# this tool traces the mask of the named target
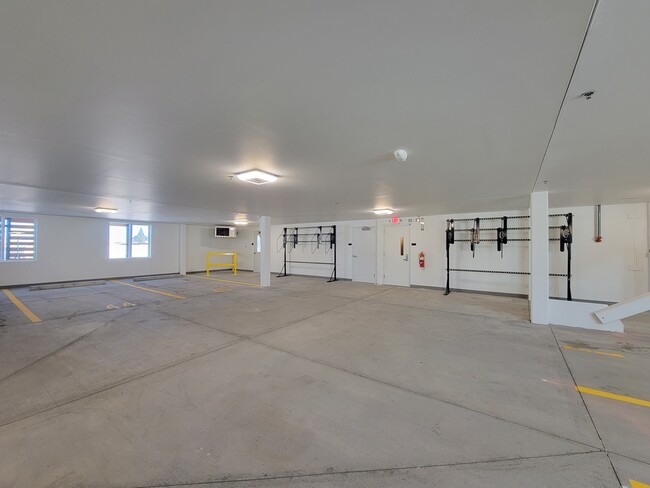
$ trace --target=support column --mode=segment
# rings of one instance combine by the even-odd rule
[[[533,324],[550,324],[549,311],[549,265],[548,192],[536,192],[530,194],[530,284],[529,289],[530,311],[530,319]]]
[[[266,216],[260,216],[260,223],[261,249],[260,258],[260,287],[269,287],[271,275],[270,273],[271,265],[271,226],[270,217]]]
[[[187,237],[186,228],[186,224],[179,224],[179,273],[182,275],[186,275],[187,269],[187,260],[186,243]]]

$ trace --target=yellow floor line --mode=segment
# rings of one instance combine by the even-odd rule
[[[646,407],[650,408],[650,401],[639,399],[632,397],[621,395],[614,394],[607,392],[603,391],[580,386],[576,386],[577,391],[582,393],[611,399]]]
[[[11,291],[7,289],[3,289],[4,294],[11,300],[14,305],[22,311],[24,315],[28,317],[33,323],[40,323],[41,319],[37,316],[26,306],[17,298],[14,295]]]
[[[179,299],[185,299],[186,297],[181,296],[161,291],[148,288],[135,285],[116,280],[111,280],[112,282],[117,283],[139,289],[171,297]]]
[[[259,287],[260,285],[252,283],[238,281],[226,280],[219,279],[213,278],[197,275],[192,275],[196,277],[207,280],[229,283],[246,285],[248,286]]]
[[[624,358],[625,356],[620,354],[604,352],[591,350],[592,349],[582,348],[578,348],[567,345],[563,345],[563,349],[573,350],[590,353],[614,357]]]
[[[630,480],[630,484],[631,488],[650,488],[650,485],[633,480]]]

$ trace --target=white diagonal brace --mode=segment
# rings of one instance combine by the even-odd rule
[[[596,311],[594,313],[601,323],[605,324],[615,320],[619,320],[645,312],[650,310],[650,292],[642,295],[623,301]]]

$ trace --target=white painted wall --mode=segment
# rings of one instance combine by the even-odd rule
[[[306,223],[287,225],[271,225],[271,271],[277,275],[282,270],[283,258],[282,236],[284,227],[323,226],[337,224],[337,278],[352,279],[352,255],[350,243],[352,232],[352,227],[368,226],[375,227],[377,223],[375,219],[363,220],[314,223]],[[323,245],[317,250],[313,244],[299,244],[296,248],[292,249],[287,259],[297,261],[309,261],[332,262],[333,257],[328,246]],[[332,266],[305,264],[290,264],[288,268],[288,274],[296,274],[329,277],[332,271]],[[316,228],[308,230],[316,233]],[[306,231],[300,230],[301,234]]]
[[[186,252],[187,272],[194,272],[205,271],[205,257],[207,252],[238,252],[238,269],[253,271],[253,253],[255,250],[255,237],[258,231],[258,227],[243,227],[239,228],[237,237],[233,238],[215,238],[214,233],[214,225],[192,225],[188,224],[186,227]],[[213,262],[220,262],[215,257]],[[223,258],[225,263],[228,260]],[[216,271],[217,267],[211,270]]]
[[[179,224],[152,223],[151,238],[151,258],[125,259],[108,259],[108,227],[110,220],[103,219],[34,215],[37,225],[37,257],[35,261],[0,262],[0,286],[94,279],[154,274],[175,273],[179,272]]]
[[[445,229],[447,219],[482,218],[496,215],[494,213],[424,216],[424,231],[420,230],[420,223],[412,223],[411,240],[418,245],[411,248],[411,280],[413,285],[444,287],[446,283]],[[497,252],[495,242],[481,242],[477,247],[473,258],[469,242],[457,242],[451,246],[450,259],[450,267],[464,269],[490,269],[504,271],[528,271],[528,242],[509,242],[504,249],[503,257]],[[450,288],[521,294],[528,294],[528,275],[507,275],[453,272],[450,278]],[[471,233],[458,230],[473,227],[473,222],[456,222],[456,239],[470,239]],[[528,219],[508,220],[509,227],[528,227]],[[517,231],[511,230],[508,235],[510,239],[528,237],[527,231]],[[417,257],[420,250],[425,253],[426,265],[424,269],[420,269]],[[481,228],[498,227],[499,221],[482,221]],[[495,238],[496,232],[481,231],[481,239]],[[527,212],[510,212],[501,212],[509,217],[527,214]]]
[[[579,299],[615,302],[648,292],[648,206],[644,204],[604,205],[602,209],[603,243],[595,243],[594,207],[550,209],[550,214],[574,212],[573,274],[572,289],[574,299]],[[469,218],[495,216],[494,212],[486,213],[428,216],[424,217],[424,231],[412,216],[411,239],[415,246],[409,245],[411,269],[411,285],[445,287],[445,242],[444,233],[447,218]],[[505,246],[503,260],[496,249],[496,242],[483,242],[478,245],[474,258],[471,253],[469,243],[458,242],[452,246],[451,268],[490,269],[509,271],[529,271],[529,246],[527,242],[510,242]],[[529,276],[462,273],[451,273],[451,288],[528,295]],[[388,218],[357,221],[325,222],[321,225],[336,224],[339,244],[338,277],[351,279],[351,253],[348,245],[351,227],[365,225],[377,227],[377,269],[378,285],[383,281],[383,227],[390,224]],[[278,273],[282,266],[282,225],[272,227],[272,270]],[[559,241],[551,241],[549,245],[551,273],[566,273],[566,254],[559,253]],[[329,272],[321,267],[305,265],[291,265],[290,273],[329,277]],[[551,279],[550,296],[566,297],[565,278],[555,277]],[[324,252],[311,254],[312,249],[299,247],[293,254],[295,260],[310,260],[324,256]],[[528,219],[509,220],[509,228],[529,226]],[[426,265],[424,269],[419,268],[417,256],[420,251],[426,252]],[[509,238],[528,237],[527,231],[510,230]],[[500,214],[509,216],[528,215],[528,211],[507,211]],[[481,227],[497,227],[498,221],[483,221]],[[481,232],[482,239],[495,238],[495,232]],[[560,218],[552,218],[549,225],[560,225],[566,222]],[[456,232],[456,239],[469,238],[469,232]],[[472,228],[472,222],[458,223],[456,228]],[[550,237],[559,237],[559,230],[550,230]],[[631,213],[640,218],[630,219]],[[293,225],[319,225],[317,223]],[[630,266],[640,269],[633,271]],[[408,217],[401,222],[408,222]]]
[[[602,205],[602,243],[594,242],[595,230],[595,207],[585,207],[552,209],[551,213],[565,213],[571,211],[574,215],[574,237],[572,261],[572,292],[574,298],[616,302],[648,292],[648,233],[647,206],[643,204],[628,204],[624,205]],[[551,273],[566,272],[566,256],[560,253],[558,243],[554,242],[550,246],[551,258]],[[565,280],[556,278],[551,280],[551,296],[565,297],[566,293]],[[551,231],[551,237],[557,237],[557,231]]]
[[[37,215],[37,259],[33,262],[0,262],[0,286],[180,272],[180,225],[152,223],[152,257],[147,259],[108,260],[108,219],[43,216]],[[573,298],[616,302],[648,292],[649,282],[648,257],[649,217],[648,204],[606,205],[602,207],[603,243],[594,243],[594,207],[551,209],[551,213],[574,212]],[[415,221],[411,225],[411,240],[416,246],[409,245],[412,284],[442,288],[445,284],[445,246],[444,233],[447,218],[471,218],[488,216],[479,214],[426,216],[424,231]],[[237,251],[240,269],[252,269],[256,228],[243,228],[236,239],[216,239],[212,226],[186,225],[186,258],[188,272],[205,270],[205,251]],[[506,246],[502,260],[497,252],[495,243],[481,243],[473,259],[468,244],[458,242],[452,248],[452,267],[528,271],[528,243],[511,242]],[[338,237],[338,277],[351,279],[351,249],[349,245],[352,227],[365,225],[377,228],[377,275],[379,285],[383,279],[383,226],[389,225],[389,218],[351,221],[329,222],[320,225],[336,224]],[[528,294],[528,276],[452,273],[452,288],[523,294]],[[282,225],[272,225],[271,252],[272,271],[278,273],[282,267]],[[329,260],[331,255],[306,245],[292,251],[294,260]],[[289,273],[329,277],[332,269],[327,266],[307,265],[291,265]],[[551,272],[565,272],[566,256],[559,253],[559,244],[555,241],[550,244]],[[551,278],[551,295],[562,297],[566,294],[564,278]],[[426,269],[419,269],[417,257],[420,250],[426,253]],[[525,222],[515,220],[508,223],[513,227]],[[523,212],[502,212],[506,215],[521,215]],[[517,231],[510,231],[509,238],[514,238]],[[555,237],[558,231],[552,230],[550,236]],[[483,232],[482,238],[493,237]],[[560,223],[558,218],[551,225]]]

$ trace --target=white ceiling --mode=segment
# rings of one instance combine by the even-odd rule
[[[548,189],[559,206],[650,201],[650,30],[647,25],[650,18],[650,2],[646,0],[600,1],[564,105],[535,190]],[[588,102],[579,95],[589,90],[597,91]]]
[[[91,216],[93,206],[116,206],[121,212],[111,217],[177,222],[224,222],[238,215],[268,215],[283,222],[367,218],[374,207],[393,207],[402,215],[526,208],[588,26],[594,0],[390,1],[366,0],[247,0],[60,0],[56,1],[2,0],[0,14],[0,210]],[[537,184],[552,191],[552,203],[606,203],[634,195],[648,200],[648,95],[642,92],[650,71],[643,47],[650,45],[644,19],[649,19],[646,0],[602,1],[591,29]],[[254,167],[282,176],[274,185],[256,186],[229,179],[232,174]],[[407,163],[396,163],[391,154],[398,147],[410,151]],[[588,89],[598,90],[592,101],[576,100],[574,96]]]

